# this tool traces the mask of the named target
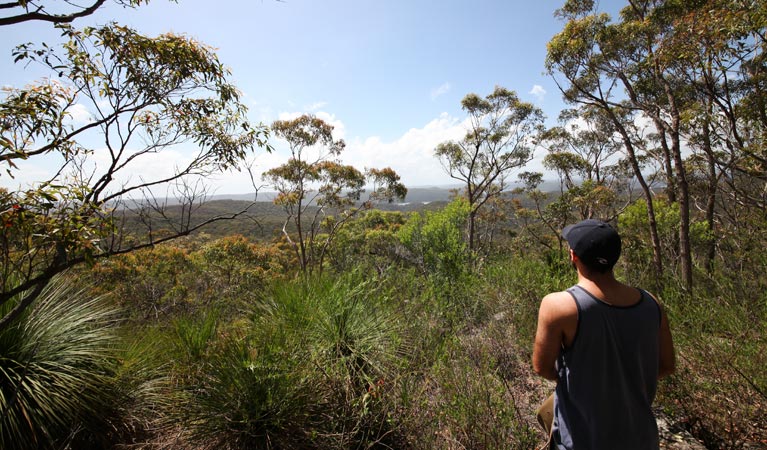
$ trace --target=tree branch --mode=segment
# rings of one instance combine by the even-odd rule
[[[0,26],[11,25],[36,20],[54,23],[70,23],[76,19],[84,17],[92,14],[100,7],[104,4],[106,0],[96,0],[92,5],[79,12],[61,15],[52,15],[36,11],[9,17],[0,18]],[[0,8],[10,8],[14,6],[21,6],[17,1],[16,4],[1,4]]]

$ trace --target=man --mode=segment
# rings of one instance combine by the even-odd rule
[[[667,318],[657,301],[647,292],[621,283],[614,277],[613,268],[620,256],[621,242],[619,235],[609,224],[590,219],[566,227],[561,234],[570,246],[570,259],[578,274],[578,283],[566,291],[549,294],[543,299],[540,307],[533,356],[533,369],[544,378],[557,381],[554,402],[554,417],[551,448],[561,450],[632,450],[659,449],[659,441],[657,425],[651,408],[659,378],[671,374],[675,368],[674,348]]]

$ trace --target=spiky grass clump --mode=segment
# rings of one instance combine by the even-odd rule
[[[113,400],[110,396],[112,357],[116,337],[112,325],[116,312],[100,300],[87,295],[85,290],[59,276],[48,285],[33,306],[7,328],[0,332],[0,447],[7,450],[38,448],[62,448],[85,423],[91,422]],[[13,301],[2,308],[11,309]]]
[[[380,401],[398,344],[396,333],[396,316],[386,309],[385,304],[372,284],[351,277],[336,281],[322,280],[284,282],[271,291],[268,302],[255,314],[248,333],[223,333],[199,363],[200,370],[185,380],[177,414],[168,418],[184,428],[184,438],[198,447],[223,449],[360,448],[380,440],[387,431]]]

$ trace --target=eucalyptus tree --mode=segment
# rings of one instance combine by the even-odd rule
[[[767,204],[760,190],[767,182],[767,159],[764,144],[767,126],[765,87],[766,74],[767,24],[764,2],[749,0],[709,0],[690,2],[659,0],[630,0],[620,13],[619,21],[613,23],[607,15],[597,13],[592,0],[568,0],[558,14],[567,20],[565,29],[549,43],[548,67],[551,73],[564,76],[563,90],[570,101],[595,101],[606,111],[619,109],[639,111],[655,125],[655,138],[666,179],[666,191],[670,200],[679,204],[680,217],[679,238],[679,256],[682,279],[688,290],[692,285],[692,255],[690,241],[690,228],[694,213],[689,184],[691,162],[704,171],[707,185],[704,216],[713,235],[718,191],[723,182],[733,194],[728,204],[762,207]],[[713,243],[708,250],[708,266],[713,257]]]
[[[544,116],[540,109],[529,103],[521,101],[515,92],[498,86],[485,99],[471,92],[461,100],[462,109],[468,114],[469,128],[464,138],[459,141],[447,141],[438,145],[435,152],[447,174],[452,178],[461,182],[464,187],[464,194],[469,204],[468,237],[470,250],[477,250],[478,244],[476,237],[476,223],[479,212],[489,202],[500,197],[505,186],[505,178],[512,170],[523,166],[532,159],[534,147],[538,136],[542,131]]]
[[[389,168],[379,169],[369,168],[363,172],[352,166],[341,164],[340,155],[346,146],[343,140],[335,140],[333,136],[333,126],[312,115],[303,115],[291,120],[279,120],[274,122],[271,128],[275,136],[286,141],[291,152],[287,162],[264,173],[265,178],[279,192],[274,202],[285,210],[286,216],[282,231],[284,237],[294,250],[302,273],[307,274],[317,267],[321,272],[324,258],[338,230],[360,211],[372,208],[376,202],[404,198],[407,191],[396,172]],[[367,184],[372,184],[372,189],[365,201],[361,200]],[[289,224],[295,228],[294,235],[288,228]]]
[[[644,175],[641,160],[644,142],[637,138],[635,123],[639,112],[626,99],[619,86],[621,81],[608,54],[620,47],[609,37],[621,35],[616,32],[610,33],[609,15],[592,13],[594,2],[586,0],[568,0],[558,14],[567,21],[563,30],[552,38],[548,44],[546,69],[558,85],[566,102],[584,107],[600,110],[619,136],[630,165],[648,205],[647,211],[653,251],[653,267],[659,277],[663,271],[660,242],[652,199],[654,195],[650,186]]]
[[[752,220],[744,218],[767,207],[767,198],[764,194],[767,183],[767,152],[764,144],[767,137],[767,57],[767,6],[763,2],[744,0],[707,1],[703,6],[678,17],[674,38],[668,40],[667,47],[675,56],[675,71],[692,89],[693,105],[690,113],[683,117],[684,130],[689,147],[694,153],[690,160],[691,167],[695,168],[705,212],[710,238],[705,259],[707,269],[712,270],[718,236],[727,231],[718,229],[717,225],[737,230]],[[735,233],[749,236],[754,233]]]
[[[583,108],[575,110],[566,110],[560,116],[560,125],[547,130],[541,144],[548,149],[548,153],[543,160],[544,167],[557,173],[560,179],[560,198],[575,197],[572,206],[578,209],[579,215],[575,220],[598,217],[604,220],[610,220],[616,217],[621,208],[617,202],[623,193],[627,202],[632,200],[629,184],[623,170],[622,147],[605,115],[596,109]]]
[[[41,64],[55,76],[24,88],[7,88],[0,102],[0,160],[8,178],[19,172],[18,162],[56,165],[53,175],[40,178],[39,183],[12,191],[0,190],[0,256],[2,260],[0,305],[13,301],[17,305],[0,320],[1,330],[33,302],[53,276],[80,263],[153,245],[187,234],[210,221],[196,223],[190,213],[204,196],[204,188],[194,189],[193,179],[238,166],[255,147],[266,146],[267,129],[249,124],[237,90],[228,80],[229,74],[212,49],[186,37],[170,34],[148,38],[127,27],[114,25],[76,30],[67,26],[61,27],[66,41],[61,48],[23,44],[14,51],[16,61]],[[167,204],[160,201],[148,204],[136,200],[146,195],[178,187],[183,197],[180,217],[168,214]],[[145,212],[147,228],[128,236],[121,231],[121,216],[130,208]],[[154,176],[147,169],[158,156],[168,154],[177,159]],[[186,150],[186,157],[178,158],[180,145]]]

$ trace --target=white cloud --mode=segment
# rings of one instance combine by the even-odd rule
[[[421,128],[413,128],[404,133],[401,137],[391,142],[384,142],[378,137],[358,138],[346,143],[347,147],[343,155],[343,159],[346,164],[350,164],[361,169],[391,167],[399,174],[403,183],[407,186],[420,186],[454,184],[455,182],[446,175],[434,153],[436,146],[444,141],[461,139],[465,135],[467,128],[467,124],[445,113],[431,121]]]
[[[450,82],[446,82],[441,85],[437,87],[432,89],[430,95],[432,100],[434,100],[450,91],[451,87]]]
[[[312,114],[318,118],[333,126],[333,135],[334,139],[345,139],[346,132],[344,123],[341,120],[337,119],[335,115],[324,111],[317,111]],[[282,112],[278,114],[278,120],[291,120],[297,118],[307,112]]]
[[[533,87],[528,93],[536,97],[539,102],[543,100],[547,92],[546,91],[542,86],[536,84]]]
[[[82,126],[92,122],[93,120],[93,116],[88,110],[85,105],[79,103],[74,105],[68,109],[69,116],[68,120],[68,124],[75,126]]]
[[[327,105],[327,102],[319,101],[321,102],[316,102],[312,104],[306,106],[305,105],[303,109],[310,112],[319,110]]]
[[[335,139],[345,139],[346,135],[346,131],[344,123],[340,120],[336,118],[335,114],[328,113],[324,111],[319,111],[315,113],[315,116],[321,119],[334,127],[333,131],[333,135]]]

